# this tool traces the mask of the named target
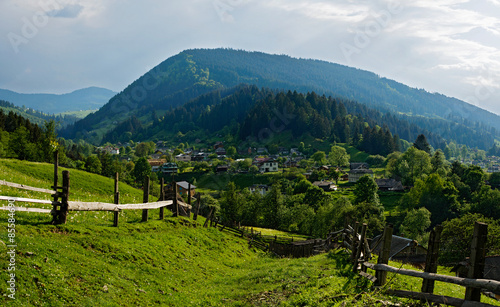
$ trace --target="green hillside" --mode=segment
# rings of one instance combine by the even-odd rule
[[[3,113],[8,114],[9,112],[13,112],[27,119],[32,123],[42,126],[45,121],[54,120],[60,127],[64,127],[75,122],[79,119],[83,118],[93,111],[75,111],[49,115],[39,111],[24,107],[20,107],[16,106],[12,103],[7,101],[0,100],[0,109]]]
[[[70,213],[67,225],[55,226],[48,224],[50,216],[43,214],[16,212],[16,242],[15,265],[17,291],[15,300],[8,298],[5,286],[0,288],[0,304],[6,306],[380,306],[397,303],[406,306],[419,306],[409,301],[384,296],[382,292],[370,290],[371,283],[353,273],[346,252],[338,251],[302,259],[280,259],[249,248],[245,240],[215,229],[201,227],[202,218],[196,223],[189,219],[168,217],[162,221],[156,219],[158,213],[152,209],[149,222],[139,223],[140,210],[120,218],[120,227],[112,228],[112,216],[109,212],[101,213],[90,212]],[[0,179],[48,189],[52,180],[52,165],[0,159]],[[113,185],[110,179],[71,169],[71,183],[70,198],[88,201],[109,201]],[[419,280],[389,274],[390,287],[418,291]],[[124,201],[139,202],[142,191],[120,184]],[[461,297],[461,287],[437,283],[436,293]],[[10,188],[0,187],[0,195],[40,198],[41,194],[33,192],[19,192]],[[0,283],[7,285],[8,257],[2,256],[0,260]],[[0,252],[6,256],[8,238],[6,230],[0,233]],[[7,211],[0,211],[0,223],[8,225]]]

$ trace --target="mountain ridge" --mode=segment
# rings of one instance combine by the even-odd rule
[[[116,92],[103,88],[94,86],[75,90],[71,92],[62,94],[36,93],[20,93],[5,89],[0,89],[0,100],[8,101],[19,107],[25,107],[48,114],[55,114],[72,111],[91,110],[98,109],[108,102],[110,98],[116,94]]]
[[[443,121],[449,126],[458,123],[475,130],[480,122],[495,138],[499,138],[500,117],[490,112],[479,108],[462,101],[439,94],[430,93],[422,89],[416,89],[389,79],[381,77],[372,72],[319,60],[299,59],[288,56],[219,48],[220,49],[194,49],[186,50],[167,59],[136,80],[113,98],[97,112],[80,121],[63,133],[68,137],[85,137],[98,144],[103,135],[131,116],[135,116],[142,121],[147,121],[146,116],[154,111],[159,116],[170,109],[184,104],[201,95],[217,89],[230,88],[243,83],[265,88],[297,91],[303,93],[315,91],[318,95],[329,95],[353,100],[386,113],[390,112],[405,116],[419,124],[421,117]]]

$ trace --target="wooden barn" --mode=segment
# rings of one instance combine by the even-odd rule
[[[390,254],[389,256],[389,260],[398,261],[411,264],[417,267],[425,267],[425,263],[427,254],[427,249],[414,240],[398,236],[393,235],[392,237]],[[382,247],[381,239],[382,235],[380,235],[373,238],[372,243],[370,247],[373,251],[371,252],[379,254]]]

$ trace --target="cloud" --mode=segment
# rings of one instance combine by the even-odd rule
[[[494,79],[500,72],[500,0],[443,0],[439,1],[415,0],[410,2],[401,0],[173,0],[77,0],[1,0],[0,8],[0,87],[23,92],[65,92],[91,85],[103,86],[119,91],[157,64],[185,49],[227,47],[325,60],[372,71],[380,75],[420,88],[463,99],[475,95],[478,85],[487,84],[493,89]],[[500,115],[500,91],[495,88],[491,97],[479,102]],[[15,54],[7,37],[10,31],[26,39],[19,47],[20,52]],[[340,47],[342,43],[347,43],[359,49],[348,62]],[[402,10],[391,14],[386,21],[382,21],[389,5],[401,4]],[[360,34],[370,34],[362,47],[358,44]],[[373,27],[374,23],[383,22],[379,29]],[[31,74],[23,73],[27,66],[31,69]],[[39,3],[53,3],[43,7]],[[46,22],[43,17],[50,16]]]
[[[69,4],[58,10],[52,10],[48,12],[47,11],[47,15],[52,17],[69,18],[74,18],[78,17],[84,8],[82,5],[76,4]]]

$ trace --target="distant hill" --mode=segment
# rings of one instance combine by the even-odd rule
[[[313,91],[320,95],[328,95],[356,101],[384,112],[392,113],[423,129],[435,132],[445,139],[485,149],[492,147],[494,139],[499,137],[500,117],[494,114],[459,100],[419,89],[411,88],[395,81],[380,77],[374,73],[323,61],[306,59],[298,59],[283,55],[272,55],[263,53],[228,49],[197,49],[184,51],[166,60],[138,79],[113,98],[97,112],[93,113],[61,133],[68,138],[83,137],[95,143],[101,142],[103,136],[124,121],[134,116],[146,126],[152,123],[152,112],[157,116],[161,116],[171,109],[184,104],[201,95],[217,90],[228,89],[243,83],[271,89],[294,90],[304,93]],[[473,134],[484,134],[481,144],[471,138]],[[465,133],[456,134],[456,128]]]
[[[47,114],[56,114],[65,112],[69,112],[85,110],[94,110],[98,109],[108,102],[116,93],[107,89],[96,87],[91,87],[78,90],[65,94],[23,94],[4,89],[0,89],[0,100],[8,101],[19,107],[26,106],[24,107],[40,111]]]
[[[47,121],[53,120],[57,123],[57,127],[65,127],[70,124],[72,124],[78,120],[83,118],[92,112],[91,110],[83,111],[75,111],[67,112],[56,114],[46,114],[36,110],[24,107],[20,107],[15,105],[8,101],[0,100],[0,110],[4,112],[4,114],[8,114],[9,112],[13,112],[27,119],[32,123],[41,126]]]

